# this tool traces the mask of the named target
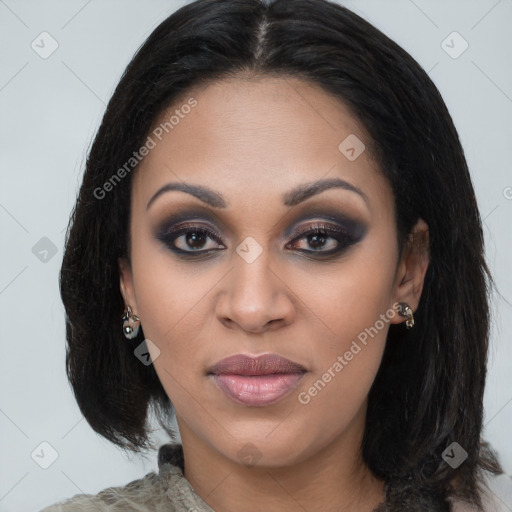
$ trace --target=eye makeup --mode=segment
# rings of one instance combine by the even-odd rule
[[[367,232],[367,224],[339,212],[333,212],[330,208],[327,215],[325,210],[316,209],[306,215],[302,214],[292,226],[286,229],[283,236],[287,241],[284,246],[285,250],[293,251],[314,259],[332,259],[343,253],[351,246],[361,241]],[[164,244],[167,249],[181,259],[196,260],[210,258],[218,251],[226,250],[227,246],[221,229],[214,227],[219,224],[218,216],[210,214],[206,209],[181,211],[166,217],[155,230],[155,238]]]
[[[338,226],[330,225],[324,222],[317,222],[312,225],[302,228],[294,235],[294,239],[290,242],[286,244],[286,248],[293,249],[316,258],[324,258],[333,256],[339,254],[361,239],[352,233]],[[301,241],[306,248],[300,248]],[[313,249],[307,249],[308,246]]]

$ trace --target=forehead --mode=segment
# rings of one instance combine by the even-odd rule
[[[211,142],[230,141],[236,144],[236,149],[245,153],[259,151],[262,158],[267,149],[283,151],[290,149],[295,153],[315,151],[325,152],[334,149],[338,152],[339,136],[354,133],[369,143],[369,139],[363,126],[344,103],[315,84],[297,78],[285,77],[248,77],[240,76],[193,88],[159,116],[153,128],[164,127],[167,145],[169,150],[191,146],[199,139],[205,145]],[[172,130],[165,130],[165,123],[173,117]],[[186,107],[192,97],[196,104],[193,108]],[[309,142],[305,148],[303,143],[306,138]],[[219,148],[224,155],[227,148]]]
[[[255,194],[259,191],[268,195],[275,190],[286,190],[301,182],[339,177],[379,189],[387,186],[370,151],[371,141],[364,127],[345,104],[316,85],[298,78],[284,77],[240,76],[192,88],[158,117],[149,135],[155,141],[155,145],[141,163],[133,184],[146,198],[151,190],[170,181],[188,181],[223,190],[227,196],[241,192]],[[347,158],[347,145],[355,145],[356,152],[363,151],[356,159]]]

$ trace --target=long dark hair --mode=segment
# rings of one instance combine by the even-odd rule
[[[483,470],[500,473],[498,463],[481,438],[489,327],[488,300],[490,277],[484,258],[481,222],[467,165],[454,124],[435,85],[412,57],[372,25],[345,8],[326,0],[279,0],[270,3],[257,0],[198,0],[179,9],[155,29],[129,64],[110,101],[88,157],[84,178],[68,229],[60,285],[67,316],[67,372],[80,409],[93,429],[123,449],[137,451],[151,447],[148,417],[152,407],[161,426],[167,429],[173,408],[153,368],[140,363],[120,329],[124,304],[119,289],[118,257],[129,256],[130,193],[133,171],[114,182],[112,178],[144,143],[157,116],[195,85],[237,75],[241,72],[299,78],[313,82],[349,106],[369,132],[381,171],[393,188],[399,248],[403,247],[415,222],[422,217],[430,227],[430,262],[413,330],[391,324],[382,363],[370,392],[362,453],[369,470],[386,481],[386,510],[449,511],[449,497],[459,497],[479,506]],[[441,454],[454,441],[468,453],[466,461],[454,470]]]

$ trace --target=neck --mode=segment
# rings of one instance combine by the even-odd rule
[[[217,512],[228,512],[239,510],[246,512],[279,512],[283,510],[302,512],[351,511],[370,512],[384,501],[384,482],[375,478],[363,462],[360,449],[362,438],[362,423],[358,422],[340,436],[329,443],[320,451],[286,466],[246,466],[220,453],[194,436],[178,418],[185,460],[185,476],[200,497]]]

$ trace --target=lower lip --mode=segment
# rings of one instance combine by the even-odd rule
[[[225,392],[227,396],[236,402],[248,406],[265,406],[276,402],[282,398],[295,388],[304,375],[303,373],[297,373],[295,374],[277,374],[253,376],[246,376],[231,374],[227,374],[213,375],[214,380],[221,390]]]

